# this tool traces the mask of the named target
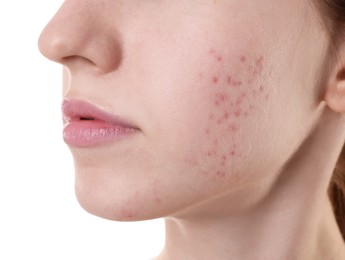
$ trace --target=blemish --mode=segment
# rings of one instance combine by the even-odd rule
[[[222,171],[217,171],[216,174],[218,177],[224,177],[227,175]]]
[[[230,124],[228,128],[231,132],[237,132],[238,130],[238,126],[234,124]]]
[[[228,99],[228,95],[227,94],[223,92],[218,92],[220,93],[216,93],[216,100],[221,101],[219,102],[224,102]]]
[[[265,90],[264,89],[263,85],[260,85],[259,90],[261,93]]]
[[[123,208],[121,210],[122,214],[125,218],[130,219],[134,218],[134,214],[130,212],[130,211]]]
[[[234,150],[233,149],[230,153],[231,158],[232,157],[236,156],[236,151]]]
[[[243,112],[239,109],[235,111],[234,114],[236,117],[240,117],[242,113]]]
[[[212,112],[209,116],[209,120],[213,120],[214,118],[214,116]]]
[[[240,57],[240,59],[241,63],[245,63],[247,59],[246,56],[245,57],[244,55]]]
[[[263,60],[264,60],[263,56],[260,56],[256,61],[256,65],[261,71],[263,68]]]
[[[235,81],[233,84],[233,86],[238,87],[242,85],[242,81]]]
[[[223,118],[226,119],[228,119],[230,115],[229,112],[224,112]]]
[[[215,85],[216,84],[219,82],[219,78],[216,76],[215,75],[212,79],[212,81]]]

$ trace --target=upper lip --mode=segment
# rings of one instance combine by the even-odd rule
[[[95,120],[104,122],[113,125],[120,126],[128,128],[133,128],[138,129],[134,125],[109,112],[105,111],[105,109],[96,106],[88,102],[81,100],[67,100],[67,99],[63,101],[62,108],[64,123],[68,124],[68,123],[77,121],[90,120]]]

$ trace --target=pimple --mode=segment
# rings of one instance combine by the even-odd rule
[[[238,130],[238,126],[235,124],[230,124],[228,127],[228,128],[230,131],[231,132],[237,132]]]
[[[230,115],[229,112],[224,112],[223,118],[226,119],[228,119]]]
[[[212,79],[213,84],[217,84],[219,81],[219,77],[215,76],[213,76]]]
[[[235,111],[234,114],[236,117],[240,117],[242,113],[243,112],[239,109]]]
[[[259,86],[259,90],[261,93],[265,90],[264,89],[263,85],[261,85]]]
[[[232,83],[232,78],[233,77],[229,76],[227,78],[227,82],[230,86]]]
[[[263,68],[263,63],[264,59],[263,56],[260,56],[256,61],[256,65],[258,69],[262,70]]]
[[[212,112],[209,116],[209,120],[213,120],[214,118],[214,114]]]
[[[242,55],[240,58],[241,63],[246,63],[247,58],[246,57],[245,55]]]
[[[221,177],[225,177],[226,175],[224,171],[222,171],[218,170],[217,172],[216,170],[216,176]]]
[[[122,206],[121,212],[122,216],[128,219],[130,219],[134,218],[134,214],[130,211],[126,209],[123,207]]]
[[[218,62],[222,62],[223,60],[222,54],[221,56],[215,49],[210,49],[208,53],[209,53],[209,55],[213,57],[214,60]]]

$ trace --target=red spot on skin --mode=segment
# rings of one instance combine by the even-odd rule
[[[234,113],[236,117],[240,117],[242,113],[243,112],[239,109],[234,112]]]
[[[259,70],[261,71],[263,68],[263,58],[264,60],[263,56],[260,56],[256,61],[256,65]]]
[[[229,112],[224,112],[223,118],[226,119],[228,119],[230,115]]]
[[[161,199],[157,197],[154,198],[156,199],[154,199],[157,204],[161,204]]]
[[[241,86],[242,85],[242,81],[237,81],[235,84],[235,86]]]
[[[261,93],[265,90],[264,89],[263,85],[260,85],[259,90]]]
[[[234,151],[233,149],[230,153],[230,156],[233,157],[236,155],[235,149]]]
[[[212,113],[209,115],[209,119],[212,120],[214,119],[214,115]]]
[[[212,149],[207,152],[207,156],[210,157],[212,157],[216,155],[217,153],[216,148],[214,148]]]
[[[232,86],[234,87],[238,87],[242,85],[242,81],[240,80],[235,80],[230,76],[229,75],[226,79],[227,84]]]
[[[130,212],[130,211],[123,208],[122,207],[122,211],[121,209],[122,214],[125,218],[130,219],[134,218],[134,214]]]
[[[228,95],[227,94],[223,92],[218,92],[220,93],[216,93],[216,100],[220,102],[224,102],[228,99]]]
[[[233,77],[229,76],[227,78],[227,83],[230,85],[232,85],[232,78]]]
[[[234,124],[230,124],[228,129],[232,132],[237,132],[238,130],[238,126]]]
[[[215,75],[212,79],[213,84],[217,84],[219,82],[219,78],[216,76]]]
[[[217,100],[213,103],[217,106],[221,105],[219,104],[221,103]]]
[[[240,57],[240,59],[241,63],[245,63],[246,61],[246,55],[245,57],[244,55]]]
[[[222,61],[222,57],[220,56],[219,56],[216,58],[218,62],[221,62]]]
[[[216,174],[218,177],[224,177],[227,175],[225,173],[221,171],[217,171]]]
[[[208,127],[205,131],[208,136],[210,133],[210,129]]]

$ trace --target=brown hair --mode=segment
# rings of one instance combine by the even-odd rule
[[[337,49],[339,42],[345,40],[345,0],[317,0],[317,3],[320,9],[319,9],[325,18],[325,24],[327,31],[330,34],[332,41],[335,52],[332,53],[338,54]],[[336,219],[341,232],[345,241],[345,145],[344,145],[335,168],[328,191],[333,207]],[[340,58],[340,54],[336,56]],[[340,61],[344,63],[345,61]]]

